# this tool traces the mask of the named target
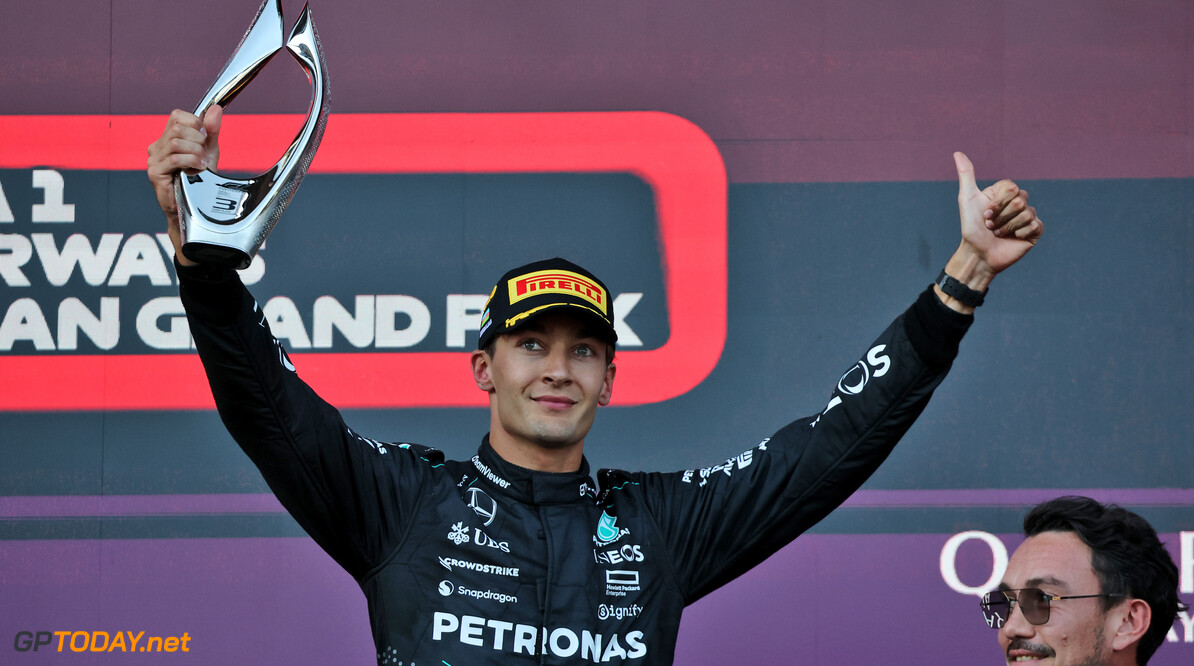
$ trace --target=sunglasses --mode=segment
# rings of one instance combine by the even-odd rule
[[[1052,601],[1089,598],[1114,598],[1124,596],[1120,594],[1103,594],[1064,596],[1050,595],[1037,588],[1024,588],[1017,590],[994,590],[983,595],[980,605],[987,624],[992,628],[1001,628],[1008,619],[1015,606],[1019,606],[1026,620],[1033,625],[1042,625],[1048,622],[1050,615],[1050,605]]]

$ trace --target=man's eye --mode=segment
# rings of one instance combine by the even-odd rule
[[[527,351],[537,351],[542,348],[539,342],[532,339],[522,340],[519,344],[522,348]]]
[[[581,346],[576,349],[576,355],[586,358],[592,357],[595,353],[594,348],[587,346]]]

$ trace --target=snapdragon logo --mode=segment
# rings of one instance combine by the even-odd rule
[[[438,590],[441,596],[447,597],[455,594],[468,597],[479,600],[492,600],[504,604],[514,604],[518,602],[518,597],[488,590],[477,590],[466,587],[462,585],[458,586],[445,579],[438,584]]]
[[[471,615],[458,616],[445,612],[435,612],[433,619],[433,641],[455,640],[463,644],[514,654],[539,655],[550,655],[558,658],[587,660],[593,663],[604,663],[640,659],[647,655],[647,644],[642,631],[634,631],[623,634],[606,634],[563,627],[549,629]]]

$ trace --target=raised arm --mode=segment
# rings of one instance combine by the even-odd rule
[[[676,576],[689,603],[757,564],[832,512],[871,476],[915,421],[948,371],[962,338],[972,321],[974,308],[962,302],[978,296],[961,291],[962,299],[951,297],[936,284],[925,292],[847,368],[832,390],[821,413],[794,421],[741,455],[708,467],[675,474],[653,474],[636,476],[646,498],[645,511],[650,511],[660,526],[676,566]],[[976,186],[971,162],[961,153],[956,153],[962,240],[944,271],[971,291],[984,292],[994,276],[1023,257],[1041,236],[1043,225],[1027,202],[1027,193],[1007,179],[980,191]]]
[[[166,219],[178,266],[180,297],[221,418],[229,432],[259,470],[279,500],[306,531],[351,574],[360,578],[396,546],[403,533],[404,517],[413,514],[426,460],[438,454],[421,447],[397,447],[362,437],[347,427],[338,410],[320,398],[302,379],[280,342],[271,333],[267,316],[231,268],[189,261],[182,253],[178,211],[172,179],[178,174],[215,168],[219,154],[218,138],[223,110],[214,105],[201,119],[180,109],[173,112],[161,136],[148,149],[148,176]]]

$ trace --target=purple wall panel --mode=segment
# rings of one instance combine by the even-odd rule
[[[149,636],[190,636],[189,651],[167,655],[172,662],[203,664],[226,663],[367,663],[374,659],[364,598],[350,577],[310,540],[305,538],[261,539],[98,540],[94,541],[10,541],[0,543],[0,561],[5,562],[0,578],[6,593],[0,617],[6,660],[14,653],[11,641],[17,631],[131,631]],[[76,654],[65,646],[72,663],[129,663],[130,655],[119,652]],[[57,639],[37,652],[58,651]],[[40,656],[28,651],[21,656],[31,659]]]
[[[5,641],[19,631],[145,631],[147,636],[190,635],[189,652],[169,654],[170,663],[365,663],[373,660],[364,599],[350,578],[307,538],[0,542],[0,582],[6,591],[0,626]],[[996,633],[984,625],[975,598],[954,592],[943,582],[938,559],[949,534],[874,535],[806,535],[743,577],[695,604],[684,616],[676,658],[677,664],[773,663],[777,664],[1000,663]],[[990,550],[980,545],[959,549],[956,566],[964,582],[977,585],[990,574]],[[1188,665],[1194,657],[1194,634],[1177,627],[1180,642],[1163,645],[1151,663],[1160,666]],[[70,664],[129,664],[130,654],[71,654]],[[21,656],[30,663],[49,663],[57,642]],[[1016,535],[998,535],[1011,551],[1020,541]],[[1176,558],[1178,535],[1162,534]]]

